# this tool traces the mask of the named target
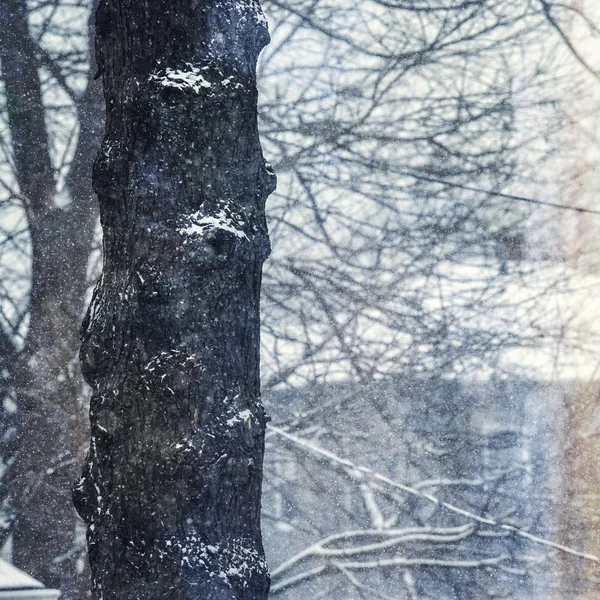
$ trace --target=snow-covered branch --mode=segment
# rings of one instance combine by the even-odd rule
[[[309,452],[327,459],[331,464],[341,467],[349,474],[358,480],[371,479],[408,494],[418,497],[477,523],[500,529],[538,544],[558,550],[591,561],[600,562],[600,558],[595,555],[577,550],[532,534],[517,526],[488,517],[481,516],[442,500],[435,496],[394,480],[372,469],[357,464],[334,453],[319,447],[307,440],[298,437],[275,426],[269,425],[269,430],[299,447]]]
[[[444,543],[461,541],[473,533],[475,528],[471,523],[463,526],[451,528],[430,528],[426,527],[386,530],[373,530],[349,531],[331,535],[305,549],[283,563],[272,572],[272,576],[276,577],[302,561],[312,557],[338,558],[369,554],[378,551],[389,549],[400,544],[417,541],[435,543]],[[329,547],[333,544],[342,542],[351,543],[362,539],[368,542],[347,547]],[[378,541],[370,541],[378,538],[385,538]]]

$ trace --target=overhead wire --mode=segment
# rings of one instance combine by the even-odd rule
[[[415,179],[420,180],[427,181],[431,183],[437,183],[457,188],[507,199],[522,202],[538,205],[546,206],[557,209],[566,210],[587,214],[600,215],[600,210],[591,209],[550,202],[518,195],[499,192],[479,188],[454,182],[406,171],[406,175]]]

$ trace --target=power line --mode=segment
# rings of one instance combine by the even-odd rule
[[[490,196],[494,196],[527,203],[551,207],[557,209],[568,210],[580,213],[600,215],[600,210],[596,210],[560,204],[522,196],[492,191],[435,178],[423,175],[419,175],[407,172],[406,175],[416,179],[445,185],[462,189],[486,194]]]

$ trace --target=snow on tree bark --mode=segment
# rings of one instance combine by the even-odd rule
[[[96,52],[107,104],[107,125],[102,148],[95,165],[94,184],[99,197],[104,239],[104,269],[83,325],[81,354],[84,376],[94,389],[90,410],[92,442],[82,478],[74,490],[75,505],[88,526],[88,546],[94,599],[266,599],[269,581],[260,532],[260,498],[266,417],[259,396],[259,300],[262,264],[270,251],[264,209],[266,199],[276,180],[263,158],[257,131],[256,59],[269,38],[265,18],[255,0],[173,0],[165,6],[149,0],[101,0],[96,14]]]

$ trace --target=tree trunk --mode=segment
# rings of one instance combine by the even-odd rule
[[[104,270],[82,329],[82,362],[84,375],[93,388],[90,415],[92,439],[84,474],[74,492],[75,505],[87,524],[93,595],[96,600],[266,599],[269,581],[260,532],[260,498],[266,417],[259,396],[259,300],[262,263],[270,251],[263,205],[276,179],[265,163],[258,140],[255,72],[258,53],[268,41],[266,21],[256,0],[172,0],[167,4],[146,0],[101,0],[96,17],[96,46],[107,106],[107,129],[94,174],[104,234]]]
[[[13,355],[10,368],[10,382],[17,395],[15,455],[5,476],[14,514],[12,527],[14,563],[49,586],[61,588],[63,600],[72,600],[80,596],[77,580],[77,561],[82,551],[77,546],[77,516],[69,501],[72,484],[80,469],[80,451],[86,429],[81,379],[76,360],[79,341],[76,334],[87,286],[86,271],[97,212],[91,200],[92,190],[88,182],[91,172],[90,149],[98,150],[99,138],[91,124],[82,120],[77,156],[69,180],[73,201],[69,207],[58,207],[54,202],[55,185],[45,122],[45,111],[39,78],[37,49],[29,34],[26,3],[19,0],[0,1],[0,58],[7,102],[8,119],[11,132],[15,173],[27,218],[31,244],[31,289],[29,297],[29,326],[23,350]],[[90,89],[85,97],[91,101],[94,94]]]

